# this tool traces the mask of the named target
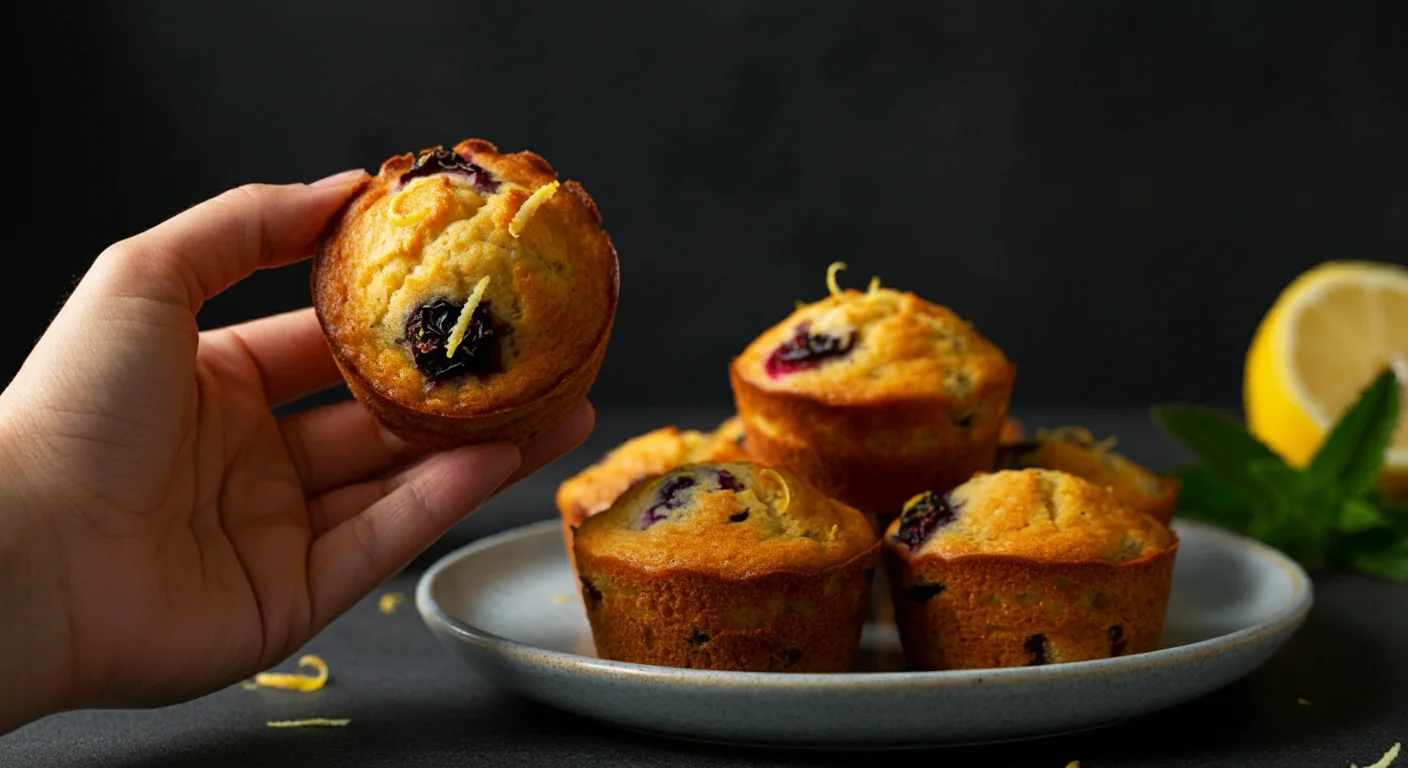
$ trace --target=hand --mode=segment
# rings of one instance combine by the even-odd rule
[[[210,200],[101,253],[0,398],[0,677],[0,734],[41,715],[72,708],[164,705],[215,690],[280,662],[495,492],[572,449],[590,432],[594,416],[585,401],[564,425],[521,451],[507,443],[478,445],[427,455],[380,428],[360,405],[349,401],[276,421],[270,409],[341,381],[311,308],[214,331],[198,331],[196,315],[201,303],[257,270],[307,258],[319,233],[365,174],[356,170],[307,185],[242,187]]]

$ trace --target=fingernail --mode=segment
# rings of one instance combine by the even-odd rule
[[[311,183],[309,187],[321,188],[339,186],[345,185],[359,179],[366,174],[365,169],[352,169],[332,175]]]

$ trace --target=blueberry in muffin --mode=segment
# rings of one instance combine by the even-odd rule
[[[742,461],[748,458],[741,444],[737,417],[731,417],[712,432],[681,430],[674,426],[664,427],[632,438],[611,450],[595,463],[563,482],[558,489],[555,500],[562,520],[565,544],[570,559],[572,555],[572,531],[587,518],[608,508],[622,493],[638,482],[664,473],[685,464]]]
[[[1113,439],[1096,442],[1089,430],[1082,427],[1068,426],[1050,430],[1039,429],[1034,438],[1005,441],[1000,445],[995,464],[995,469],[1016,469],[1037,468],[1063,471],[1110,490],[1121,503],[1135,511],[1147,514],[1165,525],[1171,524],[1181,484],[1174,477],[1161,477],[1113,450]]]
[[[633,486],[605,511],[586,520],[575,533],[574,548],[583,597],[598,655],[605,659],[655,665],[721,670],[791,672],[846,672],[855,661],[870,591],[870,581],[880,545],[875,533],[859,512],[823,495],[789,470],[763,468],[748,462],[688,464]]]
[[[948,493],[922,492],[909,501],[887,531],[884,542],[896,619],[909,665],[923,669],[970,669],[1038,665],[1099,659],[1158,649],[1177,548],[1176,536],[1150,516],[1128,510],[1111,492],[1067,473],[1027,468],[980,475]]]
[[[616,310],[619,282],[617,256],[594,202],[578,182],[560,181],[546,160],[528,151],[501,155],[491,143],[470,138],[451,149],[440,147],[388,159],[331,223],[316,256],[312,281],[314,305],[334,356],[353,395],[394,432],[411,441],[438,448],[496,439],[524,444],[561,422],[592,386],[602,361]]]
[[[922,489],[948,490],[991,466],[1006,419],[1016,369],[1000,349],[953,312],[910,293],[883,288],[873,279],[867,291],[841,290],[836,281],[839,262],[828,269],[829,298],[799,308],[784,321],[760,335],[731,363],[730,376],[751,459],[760,463],[791,468],[823,492],[863,511],[891,517],[905,500]]]

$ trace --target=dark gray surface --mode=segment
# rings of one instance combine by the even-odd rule
[[[865,756],[852,752],[787,751],[702,745],[629,733],[525,701],[492,688],[438,646],[409,603],[389,617],[378,612],[375,597],[388,590],[412,596],[417,576],[434,558],[485,535],[555,515],[551,496],[556,483],[626,436],[673,421],[681,426],[708,427],[725,414],[602,413],[594,437],[573,455],[509,492],[455,529],[410,568],[311,641],[305,651],[321,655],[331,665],[332,681],[322,692],[310,694],[231,688],[186,704],[152,711],[77,712],[51,717],[0,739],[0,766],[299,766],[558,765],[785,766],[858,764]],[[1083,768],[1110,766],[1341,766],[1373,764],[1394,742],[1408,739],[1408,589],[1346,574],[1316,578],[1317,603],[1304,627],[1265,667],[1227,689],[1156,715],[1082,734],[1012,744],[939,750],[923,756],[880,756],[932,764],[1057,768],[1078,759]],[[1116,433],[1126,454],[1159,468],[1180,460],[1180,453],[1152,429],[1143,413],[1022,413],[1030,425],[1087,424],[1101,437]],[[352,724],[340,729],[271,730],[266,720],[346,716]]]

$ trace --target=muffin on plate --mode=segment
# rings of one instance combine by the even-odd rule
[[[633,486],[606,511],[588,518],[575,532],[574,550],[583,596],[598,655],[605,659],[655,665],[721,670],[791,672],[844,672],[852,666],[857,652],[880,541],[858,511],[823,495],[787,469],[767,469],[745,462],[686,465]]]
[[[731,417],[712,432],[681,430],[674,426],[664,427],[630,439],[610,451],[598,461],[562,483],[556,493],[556,503],[562,519],[564,539],[568,555],[572,559],[572,530],[587,518],[608,508],[620,495],[637,482],[666,472],[684,464],[741,461],[748,459],[740,444],[741,431],[737,426],[737,417]]]
[[[353,395],[392,431],[413,442],[439,448],[494,439],[525,444],[563,421],[593,384],[605,352],[618,301],[618,258],[594,202],[578,182],[561,182],[546,160],[528,151],[501,155],[491,143],[471,138],[448,150],[440,147],[388,159],[330,224],[317,252],[312,279],[314,305],[333,354]]]
[[[949,309],[925,301],[911,293],[882,288],[874,279],[866,291],[840,290],[835,280],[839,262],[828,269],[829,298],[798,308],[792,315],[754,340],[730,366],[730,377],[750,457],[760,463],[791,468],[823,492],[856,508],[888,518],[913,494],[926,489],[949,490],[977,472],[990,470],[1005,421],[1016,369],[1002,351]]]
[[[946,494],[922,493],[907,503],[885,535],[885,553],[897,621],[908,664],[920,669],[971,669],[1038,665],[1098,659],[1157,650],[1160,641],[1177,548],[1177,537],[1152,517],[1126,509],[1112,493],[1072,475],[1056,471],[1029,469],[982,474]]]
[[[1120,502],[1134,511],[1150,515],[1164,525],[1170,525],[1176,507],[1180,485],[1176,478],[1159,476],[1113,450],[1113,439],[1097,442],[1084,427],[1068,426],[1052,430],[1038,430],[1034,439],[1005,441],[1000,445],[995,465],[996,469],[1022,469],[1033,468],[1063,471],[1110,490]]]

